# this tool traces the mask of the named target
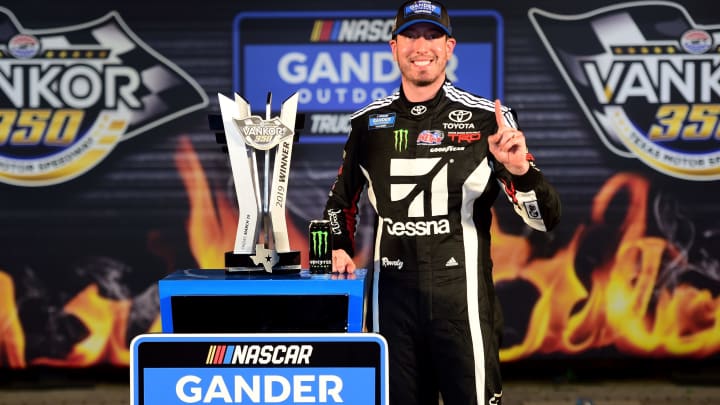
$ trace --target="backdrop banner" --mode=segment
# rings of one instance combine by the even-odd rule
[[[256,110],[263,109],[268,91],[277,96],[297,94],[297,111],[305,116],[292,150],[291,184],[285,196],[287,238],[292,249],[301,252],[301,268],[308,268],[308,221],[319,217],[339,166],[351,112],[397,89],[400,77],[388,45],[395,7],[376,0],[361,4],[318,1],[304,8],[288,0],[273,0],[250,5],[228,2],[211,7],[203,3],[67,0],[0,7],[0,295],[0,369],[55,368],[128,367],[133,337],[161,331],[157,281],[179,269],[225,269],[224,254],[234,249],[239,220],[237,195],[228,154],[208,125],[208,116],[221,114],[217,94],[239,94]],[[516,218],[506,200],[497,199],[493,228],[494,282],[504,310],[505,326],[501,358],[505,363],[551,359],[692,360],[716,361],[720,352],[720,222],[717,214],[720,194],[720,9],[699,1],[561,2],[547,0],[477,3],[459,0],[449,7],[458,44],[448,67],[448,78],[462,88],[513,107],[538,165],[560,193],[563,205],[561,224],[550,234],[532,232]],[[363,195],[355,259],[359,267],[370,267],[373,225],[371,207]]]

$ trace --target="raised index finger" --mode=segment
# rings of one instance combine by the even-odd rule
[[[501,103],[499,99],[495,99],[495,112],[498,129],[498,131],[502,128],[506,127],[504,118],[501,107]]]

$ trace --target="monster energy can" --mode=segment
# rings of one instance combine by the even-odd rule
[[[309,261],[310,273],[319,274],[326,274],[332,272],[332,239],[330,223],[328,220],[311,220],[309,227]]]

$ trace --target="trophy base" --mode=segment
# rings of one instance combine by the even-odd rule
[[[229,274],[293,274],[301,272],[301,256],[299,251],[281,252],[275,252],[278,258],[278,262],[273,265],[270,271],[266,270],[265,265],[255,263],[256,254],[236,253],[231,251],[225,253],[225,271]]]

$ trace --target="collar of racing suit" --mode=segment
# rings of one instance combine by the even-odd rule
[[[444,97],[444,86],[452,83],[446,78],[444,83],[441,87],[431,99],[421,102],[412,102],[408,100],[404,93],[402,86],[400,86],[400,98],[401,104],[406,111],[409,112],[411,111],[413,107],[421,106],[425,106],[428,110],[428,111],[432,111],[441,101]]]

